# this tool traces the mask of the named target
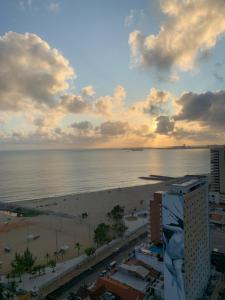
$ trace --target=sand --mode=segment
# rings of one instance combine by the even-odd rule
[[[4,214],[0,214],[0,260],[2,263],[1,272],[4,273],[10,271],[10,261],[13,259],[15,252],[20,252],[29,247],[39,263],[46,263],[45,257],[48,252],[54,258],[54,252],[65,246],[69,247],[64,257],[58,260],[68,259],[78,255],[78,251],[74,246],[78,241],[81,245],[80,253],[82,253],[86,247],[93,245],[93,231],[100,222],[108,222],[106,215],[114,206],[118,204],[125,207],[125,214],[130,214],[134,209],[139,210],[143,210],[148,209],[149,201],[152,197],[154,192],[160,190],[166,190],[173,180],[168,182],[107,190],[89,193],[76,194],[28,201],[16,202],[16,205],[38,209],[41,213],[39,216],[27,218],[10,216],[10,220],[8,224],[5,222],[7,218]],[[37,240],[28,241],[27,238],[31,234],[40,236]],[[10,253],[4,253],[5,246],[11,249]],[[82,213],[87,213],[89,217],[82,219]]]

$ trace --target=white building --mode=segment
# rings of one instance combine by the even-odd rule
[[[209,196],[209,200],[212,202],[225,202],[225,146],[217,146],[213,148],[211,148],[211,186]]]
[[[172,184],[168,192],[162,192],[162,220],[164,244],[164,300],[195,300],[200,299],[203,295],[208,283],[210,275],[210,261],[209,238],[208,196],[208,183],[206,177],[201,177],[186,177],[182,183]]]

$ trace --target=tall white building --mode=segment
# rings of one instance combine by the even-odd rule
[[[214,202],[224,202],[225,200],[225,146],[217,146],[213,148],[211,148],[211,181],[210,196],[210,200]]]
[[[187,177],[182,183],[172,184],[168,192],[162,192],[162,220],[164,244],[164,300],[195,300],[200,299],[203,295],[208,283],[210,275],[209,225],[208,208],[208,183],[206,177]]]

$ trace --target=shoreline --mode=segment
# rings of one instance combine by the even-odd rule
[[[49,200],[65,198],[69,197],[77,197],[85,195],[90,195],[98,193],[107,192],[112,192],[124,190],[132,189],[149,186],[149,187],[164,183],[166,183],[165,182],[159,181],[157,182],[153,182],[144,184],[128,186],[122,187],[108,188],[97,190],[80,192],[76,193],[77,192],[73,193],[58,195],[54,195],[45,197],[37,198],[26,199],[24,200],[11,201],[3,202],[5,201],[0,201],[0,203],[13,204],[23,203],[45,201]],[[172,181],[167,181],[167,182],[171,182]],[[178,179],[180,178],[175,178]]]
[[[147,183],[147,181],[146,179],[146,183],[142,183],[133,185],[116,187],[109,187],[102,189],[97,189],[97,188],[93,190],[87,191],[76,192],[70,193],[46,196],[38,198],[33,198],[17,200],[12,200],[2,201],[0,197],[0,203],[3,204],[16,204],[21,202],[38,201],[44,199],[44,200],[52,198],[56,198],[72,196],[87,194],[94,193],[111,190],[113,191],[114,190],[122,189],[133,188],[141,186],[152,185],[158,184],[162,182],[161,180],[151,179],[151,181]],[[143,182],[141,179],[140,182]],[[176,178],[179,179],[179,177]]]
[[[10,253],[1,252],[2,270],[4,273],[10,271],[10,264],[16,252],[20,253],[29,247],[34,256],[37,257],[37,263],[44,263],[47,252],[52,257],[54,257],[54,252],[63,247],[68,246],[65,256],[62,261],[77,257],[77,251],[74,247],[78,241],[81,245],[80,255],[86,248],[94,245],[93,240],[93,234],[97,225],[103,222],[108,224],[107,214],[114,206],[118,204],[124,207],[126,216],[130,214],[134,211],[139,211],[148,210],[149,202],[152,197],[154,192],[160,190],[165,190],[174,180],[153,184],[147,184],[143,185],[97,191],[87,193],[71,194],[57,197],[53,197],[13,202],[8,205],[33,210],[39,212],[34,216],[23,216],[18,217],[12,216],[7,216],[2,212],[0,212],[0,248],[3,249],[6,247],[10,248]],[[38,236],[38,239],[32,240],[27,239],[29,235]],[[88,214],[85,218],[81,215]]]

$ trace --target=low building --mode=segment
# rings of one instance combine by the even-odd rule
[[[161,295],[163,290],[163,280],[160,279],[160,273],[150,267],[144,263],[137,260],[135,257],[128,260],[124,263],[118,266],[118,268],[104,277],[100,277],[97,281],[95,287],[90,290],[90,299],[101,299],[101,297],[105,292],[109,292],[116,296],[126,300],[148,299],[150,293],[154,293],[154,289],[156,289],[156,294]],[[158,299],[162,299],[161,296]]]

